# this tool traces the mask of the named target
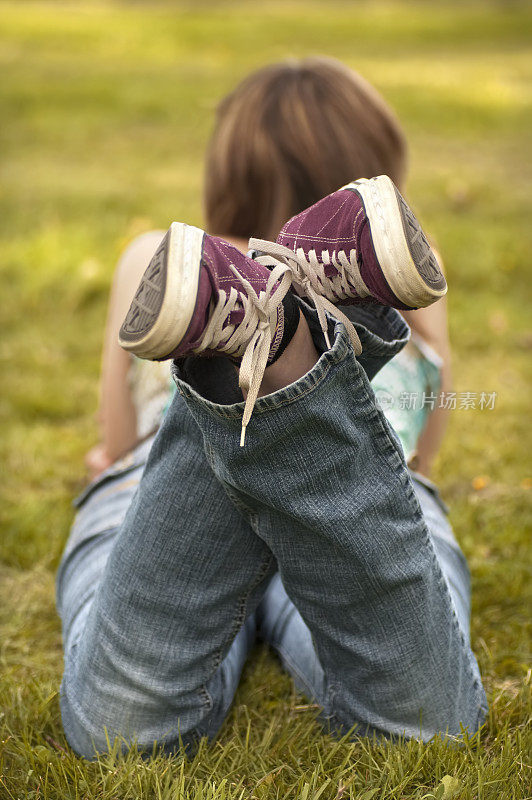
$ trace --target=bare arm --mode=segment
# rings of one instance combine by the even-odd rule
[[[135,446],[137,442],[137,426],[136,415],[129,386],[128,377],[132,357],[118,345],[117,338],[119,329],[126,314],[137,286],[164,233],[160,231],[154,231],[141,235],[131,243],[121,256],[114,275],[110,298],[104,339],[100,393],[99,417],[101,436],[101,444],[91,450],[87,457],[87,463],[92,474],[96,474]]]

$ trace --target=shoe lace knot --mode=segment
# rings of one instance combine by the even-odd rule
[[[264,265],[270,267],[282,264],[288,266],[292,272],[292,281],[302,295],[310,299],[315,306],[322,331],[328,348],[331,348],[326,317],[327,311],[344,324],[352,344],[355,355],[360,355],[362,347],[359,337],[351,321],[340,311],[335,303],[353,297],[353,292],[360,297],[367,297],[370,293],[362,278],[358,267],[356,250],[351,250],[349,256],[343,251],[335,252],[331,255],[328,250],[322,251],[320,262],[315,250],[310,250],[306,255],[302,247],[294,251],[283,245],[265,240],[251,238],[248,247],[263,254],[254,259]],[[324,268],[331,264],[336,270],[336,275],[326,276]]]
[[[279,263],[271,272],[264,290],[257,293],[252,285],[236,268],[233,264],[229,264],[231,270],[242,284],[243,290],[239,290],[233,285],[228,293],[220,288],[217,301],[212,303],[208,322],[203,333],[201,343],[192,351],[197,354],[207,350],[216,350],[236,359],[241,359],[239,371],[239,387],[247,393],[242,421],[240,445],[244,446],[246,429],[252,414],[269,357],[278,322],[278,310],[292,282],[292,271],[289,266]],[[230,313],[244,309],[244,316],[237,325],[230,322]]]

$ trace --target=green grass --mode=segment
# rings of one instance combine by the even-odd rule
[[[530,135],[532,131],[532,8],[520,2],[269,2],[85,2],[0,2],[0,218],[1,330],[0,455],[2,465],[0,511],[0,798],[151,798],[238,799],[297,798],[304,800],[407,798],[513,799],[532,796],[530,709],[530,451],[531,447],[529,401],[531,348],[529,283],[532,260]],[[259,648],[248,665],[232,711],[215,745],[203,746],[194,760],[110,756],[89,764],[70,753],[61,729],[57,695],[62,665],[59,626],[54,609],[53,575],[72,519],[71,498],[83,483],[83,455],[96,438],[95,419],[101,340],[110,278],[121,246],[136,233],[180,219],[201,224],[202,157],[216,101],[248,70],[279,57],[320,52],[341,58],[374,82],[399,113],[411,142],[410,198],[445,257],[450,285],[449,298],[457,391],[497,391],[494,411],[455,411],[436,472],[473,575],[472,639],[490,699],[490,717],[483,731],[456,751],[437,741],[427,745],[337,741],[322,734],[315,717],[268,651]]]

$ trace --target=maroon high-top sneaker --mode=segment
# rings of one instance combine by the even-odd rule
[[[430,305],[447,292],[446,281],[417,219],[389,177],[384,175],[375,178],[357,180],[321,200],[286,223],[278,237],[277,244],[256,239],[250,239],[249,247],[290,266],[294,272],[293,282],[299,293],[313,300],[320,316],[324,321],[324,308],[333,311],[333,306],[363,302],[377,302],[400,309],[412,309]]]
[[[240,387],[248,392],[243,419],[241,444],[260,386],[265,368],[275,357],[283,340],[285,326],[283,300],[291,285],[291,269],[285,265],[277,265],[272,271],[249,258],[220,238],[210,236],[196,227],[174,222],[165,236],[143,276],[119,333],[119,345],[140,357],[155,360],[177,358],[193,354],[213,355],[223,353],[240,362]]]

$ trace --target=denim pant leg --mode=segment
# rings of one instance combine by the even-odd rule
[[[230,706],[247,653],[255,640],[254,609],[275,567],[271,552],[252,530],[217,481],[205,459],[202,436],[181,398],[177,394],[151,447],[145,469],[133,453],[133,468],[118,466],[90,489],[82,504],[58,572],[58,606],[63,624],[65,667],[61,690],[61,711],[66,737],[75,751],[89,759],[119,736],[125,746],[134,739],[142,749],[151,749],[155,741],[171,750],[194,743],[201,735],[214,736]]]
[[[284,667],[291,675],[297,688],[310,699],[321,703],[325,695],[325,678],[310,631],[285,589],[278,571],[270,582],[256,611],[256,624],[261,639],[269,644],[278,654]],[[465,636],[469,640],[470,595],[470,575],[466,560],[455,538],[447,517],[447,512],[434,485],[422,476],[413,475],[413,486],[424,517],[439,564],[449,589],[454,610]]]
[[[439,732],[458,735],[462,725],[476,731],[487,710],[477,665],[460,623],[396,437],[376,403],[366,372],[355,358],[343,325],[331,319],[332,349],[323,353],[313,368],[297,382],[258,400],[248,428],[245,447],[238,447],[242,404],[220,405],[201,396],[174,371],[176,383],[205,436],[207,455],[214,471],[232,497],[238,497],[277,560],[283,585],[309,628],[323,673],[323,691],[320,702],[334,724],[343,729],[358,725],[357,733],[404,734],[428,739]],[[315,332],[315,314],[304,306],[303,311]],[[357,325],[368,346],[372,333]],[[323,350],[323,340],[314,332],[316,345]]]

